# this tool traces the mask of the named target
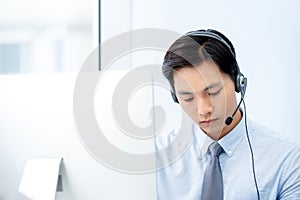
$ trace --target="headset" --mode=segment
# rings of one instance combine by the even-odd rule
[[[253,176],[255,184],[258,200],[260,200],[260,196],[257,183],[255,170],[254,157],[251,143],[249,137],[247,125],[246,110],[246,106],[244,100],[247,84],[247,77],[244,76],[241,72],[238,65],[234,48],[231,42],[221,33],[215,30],[209,29],[206,30],[202,29],[201,30],[191,31],[186,33],[185,36],[189,36],[198,37],[215,40],[219,42],[229,50],[231,54],[235,61],[234,72],[234,78],[235,90],[237,93],[241,92],[241,98],[239,103],[237,107],[231,116],[228,117],[225,122],[226,125],[230,125],[232,123],[234,115],[235,115],[241,104],[243,102],[244,109],[245,113],[245,124],[246,134],[251,154],[252,164],[252,168]],[[174,91],[171,90],[171,95],[174,102],[179,103],[178,99]]]

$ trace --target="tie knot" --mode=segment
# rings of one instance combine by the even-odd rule
[[[219,143],[215,142],[214,142],[209,146],[209,150],[213,156],[217,157],[223,152],[223,148],[222,147]]]

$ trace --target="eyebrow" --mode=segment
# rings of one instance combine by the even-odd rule
[[[206,91],[213,88],[220,86],[222,84],[219,82],[214,82],[212,83],[203,90]]]
[[[214,82],[212,83],[206,87],[203,91],[207,91],[211,89],[221,85],[221,83],[219,82]],[[180,95],[191,95],[194,93],[187,91],[178,91],[177,93]]]

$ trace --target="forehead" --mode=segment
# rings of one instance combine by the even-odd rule
[[[217,64],[211,61],[206,61],[196,66],[190,66],[177,69],[174,73],[174,88],[187,89],[187,87],[194,89],[193,88],[193,87],[197,88],[197,90],[201,89],[205,89],[209,84],[215,83],[219,83],[223,84],[223,83],[227,78],[228,75],[222,72],[221,71]]]

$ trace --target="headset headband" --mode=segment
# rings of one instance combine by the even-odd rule
[[[185,35],[188,36],[198,36],[203,37],[212,38],[218,41],[219,41],[226,46],[227,46],[227,47],[230,51],[233,56],[236,57],[236,56],[233,50],[232,49],[232,48],[221,36],[215,33],[214,33],[212,29],[210,29],[206,30],[202,29],[200,30],[187,32]]]

